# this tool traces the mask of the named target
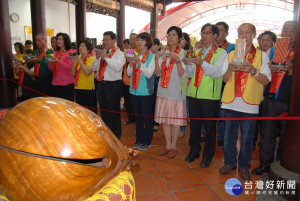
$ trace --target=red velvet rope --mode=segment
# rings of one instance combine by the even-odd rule
[[[155,116],[143,115],[132,114],[125,112],[121,112],[113,111],[97,108],[95,108],[87,106],[83,106],[83,107],[90,109],[103,111],[113,113],[125,114],[135,116],[140,116],[154,118],[162,118],[177,119],[196,120],[239,120],[300,120],[300,117],[296,116],[288,116],[288,113],[284,113],[279,116],[267,117],[253,117],[235,118],[185,118],[167,117],[159,117]],[[19,85],[27,89],[43,96],[50,97],[49,95],[44,94],[40,92],[30,88],[24,85]],[[5,79],[1,78],[0,81],[9,81],[17,84],[19,83],[11,79]]]

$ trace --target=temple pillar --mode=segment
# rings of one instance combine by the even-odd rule
[[[117,33],[117,46],[121,49],[119,50],[124,51],[124,47],[123,42],[125,38],[125,0],[119,0],[120,4],[120,9],[119,14],[116,20],[117,26],[116,25]]]
[[[75,9],[76,27],[76,38],[77,48],[79,47],[79,43],[84,39],[87,38],[86,21],[86,0],[77,0],[77,6],[76,4]]]
[[[8,0],[1,0],[0,3],[0,28],[1,26],[0,33],[1,42],[0,55],[0,79],[13,79],[13,70],[11,64],[12,60],[11,37],[10,25],[9,16],[9,11]],[[10,81],[6,80],[0,80],[0,92],[1,96],[0,101],[0,109],[8,108],[12,107],[16,105],[16,97],[14,83]]]
[[[153,11],[151,13],[150,28],[150,34],[152,38],[157,38],[158,24],[158,13],[157,0],[154,0],[153,2],[154,6]]]
[[[30,0],[31,13],[32,31],[32,37],[33,41],[34,41],[37,34],[41,33],[46,34],[46,27],[45,8],[45,0]],[[33,45],[34,49],[36,49],[36,46],[34,42]]]

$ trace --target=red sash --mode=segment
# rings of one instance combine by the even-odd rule
[[[160,67],[162,67],[161,78],[161,87],[163,88],[167,88],[169,83],[171,74],[175,61],[174,59],[170,59],[172,60],[170,61],[168,66],[166,66],[166,63],[167,57],[165,57],[162,62],[162,66]],[[175,50],[175,53],[178,54],[180,53],[181,49],[181,48],[178,44]]]
[[[53,74],[55,78],[57,75],[58,63],[54,63]],[[63,51],[62,50],[58,56],[58,52],[57,55],[55,57],[59,59],[59,61],[66,52],[66,50]]]
[[[34,76],[37,77],[39,72],[40,66],[41,65],[37,62],[35,62],[34,67]],[[44,48],[39,57],[39,60],[43,60],[42,59],[45,55],[45,50]],[[38,49],[35,54],[35,57],[37,57],[38,51]]]
[[[138,87],[139,82],[142,71],[140,68],[141,68],[141,66],[138,68],[136,68],[137,63],[136,60],[133,64],[133,72],[132,83],[132,87],[133,89],[137,89]],[[143,64],[144,64],[146,60],[147,60],[150,53],[150,50],[148,50],[143,56],[141,62]]]
[[[24,77],[25,71],[24,69],[20,69],[19,72],[19,76],[18,85],[22,85]],[[28,68],[26,63],[25,68]]]
[[[249,73],[240,71],[236,71],[234,72],[235,76],[235,96],[238,97],[242,97],[244,92],[245,88],[248,78]],[[250,50],[246,56],[245,58],[246,60],[247,61],[252,64],[255,57],[256,51],[256,49],[253,44]]]
[[[195,81],[194,85],[195,87],[199,87],[200,84],[203,76],[204,75],[204,71],[201,67],[201,65],[196,65]],[[214,54],[217,49],[218,48],[216,44],[214,44],[206,56],[205,60],[203,61],[206,61],[208,63],[210,62]],[[202,52],[203,48],[199,51],[199,52],[197,56],[200,56],[201,57]]]
[[[228,42],[225,38],[225,40],[221,48],[224,50],[226,50],[228,46]]]
[[[272,82],[271,80],[270,88],[269,92],[271,93],[275,93],[276,94],[278,90],[284,76],[285,76],[286,72],[274,72],[272,76]],[[286,60],[291,61],[294,57],[294,46],[287,54]]]
[[[101,81],[102,81],[103,76],[107,65],[107,62],[102,58],[101,57],[100,63],[98,75],[98,79],[96,80]],[[114,46],[112,50],[108,55],[108,58],[111,58],[117,50],[116,46]]]
[[[81,70],[81,65],[80,67],[79,64],[79,62],[77,62],[75,68],[75,77],[74,86],[77,86],[80,72]],[[85,65],[88,58],[89,58],[90,54],[87,54],[83,61],[83,62]],[[78,69],[78,65],[79,67]]]

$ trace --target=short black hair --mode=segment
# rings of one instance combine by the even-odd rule
[[[160,42],[158,38],[154,38],[153,40],[153,44],[159,46],[160,44]]]
[[[25,43],[25,45],[31,44],[32,46],[33,42],[30,40],[26,40]]]
[[[144,40],[146,41],[146,45],[148,50],[152,47],[153,43],[152,39],[149,33],[145,32],[143,32],[139,34],[138,33],[137,38],[145,39]]]
[[[270,35],[271,36],[274,43],[276,42],[277,38],[276,34],[274,32],[268,31],[266,31],[261,34],[260,35],[260,41],[264,35]]]
[[[56,41],[57,37],[58,36],[54,36],[50,38],[52,39],[50,40],[55,39]]]
[[[19,42],[17,42],[13,44],[15,45],[13,46],[18,46],[21,53],[22,55],[24,52],[24,50],[25,48],[23,44]]]
[[[93,47],[91,41],[92,40],[86,39],[82,40],[79,44],[84,43],[87,48],[87,49],[89,52],[90,54],[93,49]]]
[[[178,36],[178,39],[181,39],[182,37],[182,29],[180,27],[176,26],[172,26],[167,30],[167,34],[169,34],[169,32],[172,32],[170,31],[175,30]]]
[[[129,46],[129,39],[125,39],[123,42],[124,45],[126,42]]]
[[[65,49],[67,50],[71,49],[72,46],[70,36],[69,38],[68,34],[60,32],[60,34],[59,32],[56,36],[57,40],[59,36],[62,36],[63,37]],[[57,47],[57,51],[58,50],[61,48]]]
[[[217,34],[218,37],[219,35],[219,30],[217,26],[213,24],[207,23],[203,25],[201,29],[201,34],[203,32],[206,27],[211,27],[211,32],[212,30],[213,34]]]
[[[229,26],[226,22],[222,21],[220,22],[218,22],[214,25],[223,25],[226,32],[230,31],[229,30]]]
[[[116,40],[117,36],[114,32],[110,31],[107,31],[103,33],[103,36],[107,35],[105,36],[109,35],[110,36],[112,40]]]
[[[77,43],[76,42],[72,42],[71,45],[72,49],[77,49]]]
[[[33,50],[31,49],[25,49],[25,51],[24,52],[28,55],[32,55],[33,54]]]

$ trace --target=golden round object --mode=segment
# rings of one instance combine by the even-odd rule
[[[97,191],[108,181],[127,167],[130,162],[130,158],[127,150],[103,122],[99,116],[75,103],[64,99],[40,97],[28,100],[19,104],[10,111],[0,123],[0,153],[1,157],[0,168],[0,188],[10,201],[22,201],[41,200],[45,201],[60,200],[82,200],[92,195]]]

